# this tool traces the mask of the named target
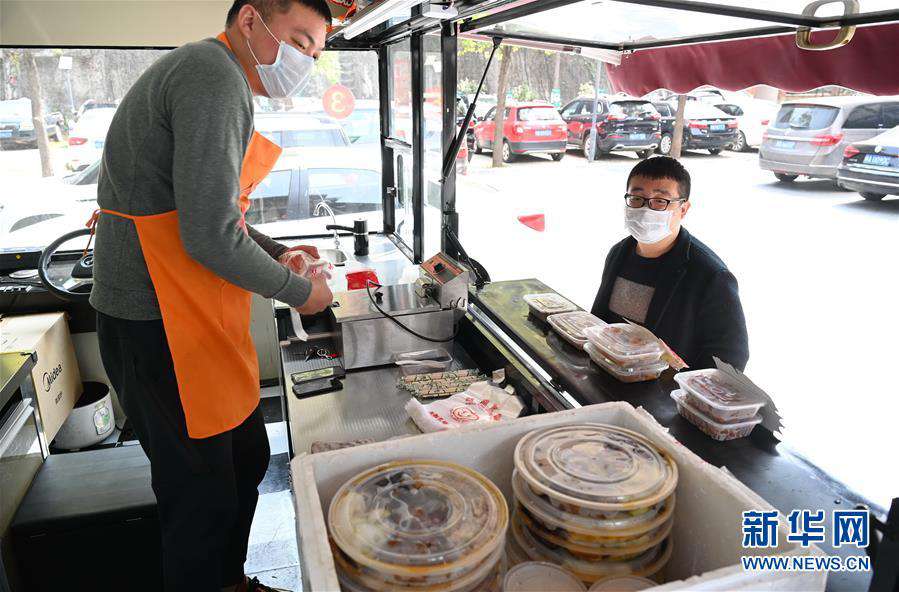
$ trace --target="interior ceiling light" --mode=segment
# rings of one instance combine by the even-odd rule
[[[422,3],[425,0],[382,0],[373,3],[355,15],[341,31],[345,39],[349,40],[387,21],[401,11],[405,11]]]

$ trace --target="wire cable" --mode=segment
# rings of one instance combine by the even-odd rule
[[[396,324],[404,330],[420,339],[434,343],[447,343],[455,340],[459,333],[460,329],[460,325],[456,322],[453,334],[449,338],[443,339],[434,338],[420,334],[403,324],[399,320],[382,309],[376,301],[372,293],[371,289],[372,285],[378,288],[384,287],[368,279],[366,285],[366,289],[371,302],[379,313]]]

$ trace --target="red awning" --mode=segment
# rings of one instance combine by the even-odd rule
[[[899,94],[899,23],[858,28],[850,43],[840,48],[826,51],[809,51],[796,48],[795,34],[645,50],[622,56],[621,66],[606,65],[613,90],[638,97],[658,89],[667,89],[677,93],[686,93],[706,84],[725,90],[738,91],[763,83],[789,92],[802,92],[828,85],[837,85],[876,95]],[[836,31],[813,32],[812,42],[831,39]]]

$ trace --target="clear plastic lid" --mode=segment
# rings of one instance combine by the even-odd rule
[[[599,351],[594,344],[588,341],[584,346],[584,350],[595,363],[619,380],[626,382],[637,382],[657,379],[669,366],[668,362],[664,360],[659,360],[632,366],[622,366],[614,362],[606,357],[603,352]]]
[[[679,412],[703,431],[717,440],[728,440],[747,436],[754,427],[763,421],[762,415],[758,414],[746,420],[732,423],[720,423],[690,404],[687,398],[687,394],[682,390],[675,390],[670,393],[671,398],[677,403]]]
[[[544,494],[539,494],[533,491],[516,470],[513,471],[512,486],[517,501],[534,517],[550,528],[565,532],[568,539],[586,542],[601,540],[607,537],[631,537],[640,536],[657,528],[667,521],[673,513],[676,499],[674,494],[654,505],[625,511],[596,510],[559,502]]]
[[[422,575],[401,579],[360,566],[344,555],[338,550],[333,554],[338,573],[352,584],[353,588],[361,588],[365,590],[380,590],[430,592],[458,592],[480,590],[479,585],[489,579],[500,566],[506,552],[504,543],[482,562],[464,571],[452,575],[452,577],[444,576],[439,577]]]
[[[519,441],[515,451],[515,465],[525,482],[539,492],[561,501],[590,508],[624,510],[652,505],[669,496],[675,489],[677,482],[677,469],[675,464],[646,439],[632,431],[605,424],[579,424],[544,429],[531,432]]]
[[[550,529],[535,517],[531,516],[523,506],[517,505],[515,512],[523,525],[541,541],[552,547],[559,547],[567,550],[573,554],[587,558],[592,557],[634,557],[660,544],[670,533],[673,527],[673,520],[670,519],[659,527],[638,537],[621,539],[596,537],[592,540],[586,540],[572,539],[566,531],[555,529]]]
[[[517,565],[510,569],[505,576],[503,590],[505,592],[544,592],[548,591],[559,592],[586,592],[586,586],[575,576],[559,566],[544,562],[529,561]]]
[[[573,312],[555,314],[548,317],[547,321],[557,332],[570,341],[575,341],[582,344],[587,340],[584,330],[590,327],[605,325],[606,323],[597,317],[585,311],[575,311]]]
[[[577,306],[561,296],[555,293],[544,293],[542,294],[530,294],[523,296],[524,301],[528,304],[531,309],[540,314],[547,315],[569,312],[577,310]]]
[[[423,567],[431,574],[456,570],[482,561],[500,545],[508,522],[508,511],[505,500],[494,484],[477,473],[454,463],[426,460],[410,460],[388,463],[361,473],[344,484],[334,496],[329,511],[328,520],[333,540],[346,555],[363,566],[390,573],[422,573]]]
[[[632,559],[603,561],[589,561],[577,557],[561,548],[552,548],[542,543],[525,528],[517,516],[513,516],[511,527],[512,534],[520,546],[531,559],[537,561],[547,561],[561,566],[570,571],[583,581],[591,583],[606,577],[620,575],[650,576],[659,571],[670,558],[672,550],[670,538],[665,540],[658,546],[654,547]]]
[[[605,578],[596,582],[589,588],[588,592],[640,592],[658,586],[658,583],[647,578],[635,576],[619,576],[617,577]]]
[[[674,379],[681,387],[702,400],[709,406],[726,414],[732,414],[736,412],[751,417],[767,402],[757,395],[739,387],[723,372],[717,369],[702,369],[693,371],[679,373],[674,375]]]
[[[584,332],[589,342],[603,351],[616,362],[623,364],[629,364],[657,360],[662,356],[664,348],[656,337],[647,328],[627,323],[616,323],[587,328]]]

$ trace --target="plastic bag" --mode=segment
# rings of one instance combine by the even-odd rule
[[[465,392],[425,405],[414,399],[410,399],[405,406],[406,411],[419,428],[426,433],[455,428],[470,424],[487,424],[517,418],[523,410],[523,403],[518,397],[485,381],[472,384]]]
[[[333,265],[328,261],[324,259],[316,259],[304,251],[297,250],[285,252],[280,258],[279,261],[293,271],[308,279],[312,279],[320,275],[324,275],[327,279],[331,279],[333,270]]]

